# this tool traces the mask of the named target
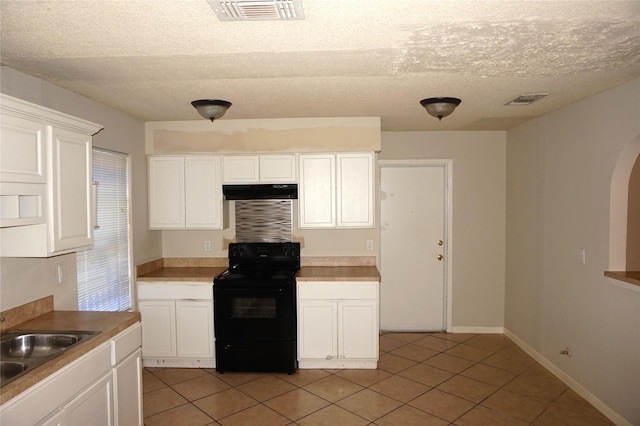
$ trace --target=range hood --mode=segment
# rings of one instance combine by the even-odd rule
[[[242,200],[297,199],[298,197],[298,191],[297,184],[235,184],[233,185],[223,185],[223,193],[226,200]]]

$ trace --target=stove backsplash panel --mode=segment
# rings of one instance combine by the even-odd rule
[[[292,200],[287,199],[281,200],[270,200],[239,200],[235,201],[236,238],[236,242],[288,242],[292,241]]]

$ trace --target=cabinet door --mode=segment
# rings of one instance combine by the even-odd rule
[[[335,227],[336,223],[335,202],[335,155],[300,155],[299,160],[300,167],[299,186],[300,197],[299,204],[299,228],[320,228]]]
[[[223,156],[223,181],[226,183],[248,183],[259,182],[259,157],[251,155],[244,155],[240,156]]]
[[[3,114],[0,118],[0,182],[46,183],[45,166],[45,153],[46,127],[44,123],[32,121]]]
[[[93,240],[92,213],[92,165],[91,161],[92,149],[92,140],[91,136],[60,129],[53,128],[49,149],[50,160],[50,193],[49,206],[51,225],[50,230],[51,234],[50,249],[54,252],[91,245]]]
[[[112,379],[111,372],[100,380],[85,390],[64,408],[67,420],[67,425],[72,426],[103,425],[107,426],[114,424],[113,419]]]
[[[295,155],[260,155],[260,182],[286,183],[292,183],[297,181],[296,166]]]
[[[214,334],[213,325],[213,301],[179,301],[175,301],[176,305],[177,350],[177,357],[187,357],[210,358],[214,356],[213,347]]]
[[[139,301],[139,307],[142,318],[142,351],[143,357],[176,357],[175,301],[160,300],[158,301]]]
[[[373,189],[374,183],[373,163],[374,157],[373,153],[356,153],[352,154],[337,154],[337,227],[374,227],[374,193]]]
[[[185,158],[185,222],[186,228],[199,229],[222,229],[223,225],[222,214],[222,201],[221,171],[220,156],[194,156]]]
[[[301,359],[330,359],[338,356],[337,339],[337,303],[332,301],[303,300],[298,302],[298,357]]]
[[[115,414],[116,424],[121,425],[136,425],[141,426],[143,422],[142,397],[143,392],[142,385],[142,360],[141,349],[138,349],[114,368],[113,373],[114,378],[115,400]]]
[[[378,343],[377,300],[371,300],[353,301],[343,301],[339,302],[338,326],[339,328],[338,337],[339,353],[340,357],[349,358],[378,358]]]
[[[185,224],[185,203],[184,180],[184,157],[160,156],[156,156],[148,158],[148,186],[149,208],[149,229],[167,229],[184,228]]]

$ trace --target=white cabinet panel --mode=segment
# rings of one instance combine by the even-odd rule
[[[70,426],[105,425],[106,426],[114,424],[113,417],[113,406],[112,375],[109,373],[93,385],[86,389],[65,407],[66,417],[66,424]]]
[[[246,155],[238,156],[233,156],[225,155],[223,161],[223,181],[226,183],[252,183],[259,182],[260,178],[260,169],[259,156]]]
[[[374,194],[373,153],[360,153],[356,154],[337,154],[337,227],[373,227],[374,223],[373,215],[374,209]]]
[[[176,301],[177,353],[177,357],[214,357],[213,344],[213,301]]]
[[[379,339],[378,302],[379,282],[297,282],[298,306],[298,352],[300,368],[377,368]]]
[[[139,308],[142,318],[142,346],[143,356],[147,357],[176,357],[175,320],[175,301],[169,301],[161,300],[159,301],[139,301]]]
[[[338,319],[336,302],[326,301],[305,300],[298,303],[298,355],[300,359],[307,358],[329,359],[338,356],[337,333],[337,319]]]
[[[339,351],[340,355],[346,358],[377,358],[378,354],[378,338],[377,301],[373,300],[364,300],[362,301],[343,301],[339,302],[339,316],[338,320],[339,328],[339,333],[338,341],[340,345]]]
[[[260,182],[287,183],[294,183],[297,181],[296,164],[296,159],[295,155],[260,155]]]
[[[148,157],[149,229],[222,229],[224,225],[222,211],[221,161],[219,156],[208,156],[152,156]]]
[[[220,175],[220,157],[214,156],[185,157],[185,228],[202,229],[223,229],[222,210],[222,197]]]
[[[294,154],[267,154],[263,155],[225,155],[223,158],[223,181],[230,184],[237,183],[257,183],[261,182],[278,183],[293,183],[297,181],[296,170],[296,158]]]
[[[54,252],[91,245],[93,240],[92,207],[92,137],[60,129],[53,129],[50,151],[51,161],[50,179],[53,190],[50,199],[49,207],[52,214],[53,228],[52,226],[51,252]]]
[[[0,181],[7,182],[42,183],[46,183],[45,168],[45,157],[46,125],[42,122],[28,120],[3,114],[0,118],[0,161]]]
[[[320,228],[335,227],[336,223],[335,196],[335,155],[300,155],[299,198],[299,228]]]
[[[185,203],[184,180],[184,157],[156,156],[148,158],[148,177],[149,183],[148,187],[149,207],[149,227],[152,229],[163,229],[180,228],[185,226]]]
[[[143,415],[142,398],[139,396],[143,394],[142,383],[142,352],[138,347],[131,355],[116,366],[113,371],[115,395],[117,396],[115,402],[115,412],[114,416],[117,425],[136,425],[141,426],[143,423]]]
[[[199,367],[210,368],[215,366],[212,286],[200,283],[154,282],[139,282],[138,287],[139,308],[142,315],[143,331],[143,365],[148,366],[181,367]],[[201,296],[203,300],[193,300]]]
[[[374,153],[344,153],[342,154],[327,154],[319,155],[311,154],[299,156],[300,172],[300,193],[299,224],[300,228],[368,227],[374,227]]]

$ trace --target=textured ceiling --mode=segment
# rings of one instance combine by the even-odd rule
[[[380,116],[383,130],[502,130],[640,77],[640,1],[421,0],[303,0],[305,20],[220,22],[206,0],[87,0],[71,1],[1,0],[0,5],[0,55],[2,64],[81,94],[128,113],[144,121],[201,119],[189,102],[202,98],[217,98],[234,102],[223,119],[355,116]],[[461,97],[463,104],[441,122],[427,115],[418,101],[431,96]],[[529,106],[504,106],[519,95],[542,92],[550,95]]]

